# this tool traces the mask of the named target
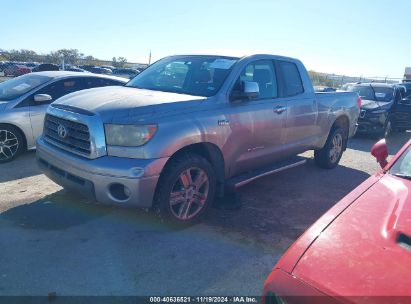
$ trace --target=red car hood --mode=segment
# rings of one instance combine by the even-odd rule
[[[411,187],[410,181],[387,174],[364,193],[323,231],[302,257],[294,269],[293,275],[332,296],[346,296],[411,295],[411,246],[406,244],[411,240],[411,196],[409,195]]]

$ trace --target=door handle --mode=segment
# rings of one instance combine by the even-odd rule
[[[278,114],[280,114],[286,111],[286,107],[284,106],[278,106],[274,108],[273,111]]]

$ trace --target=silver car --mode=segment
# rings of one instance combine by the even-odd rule
[[[45,114],[47,108],[50,103],[59,98],[70,93],[85,89],[107,86],[113,86],[124,85],[129,79],[89,73],[84,73],[61,71],[50,71],[46,72],[31,73],[0,83],[0,163],[10,161],[27,149],[34,149],[37,137],[42,133]]]

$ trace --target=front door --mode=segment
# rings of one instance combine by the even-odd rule
[[[394,98],[394,104],[393,109],[391,113],[391,119],[392,123],[395,128],[406,129],[411,129],[411,96],[408,96],[408,99],[402,100],[406,95],[405,90],[397,89]]]
[[[278,99],[277,80],[273,62],[270,60],[258,60],[247,65],[240,75],[233,90],[240,90],[241,84],[245,81],[249,81],[258,83],[259,89],[259,97],[253,100],[237,102],[231,102],[227,110],[227,118],[229,122],[231,130],[231,135],[227,144],[223,147],[225,155],[231,155],[230,175],[236,175],[240,173],[259,168],[275,161],[280,156],[278,153],[281,149],[283,141],[283,131],[285,123],[285,114],[286,104],[283,100]]]

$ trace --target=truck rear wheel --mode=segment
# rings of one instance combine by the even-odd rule
[[[161,217],[168,219],[175,223],[186,224],[198,221],[207,211],[212,204],[215,195],[216,187],[216,179],[214,170],[210,163],[202,157],[194,154],[185,154],[175,158],[168,164],[160,178],[158,187],[157,187],[154,200],[154,207]]]
[[[331,131],[323,148],[314,152],[314,158],[316,163],[319,167],[329,169],[333,168],[337,166],[342,156],[345,146],[346,137],[344,132],[342,128],[338,127],[334,127]]]

